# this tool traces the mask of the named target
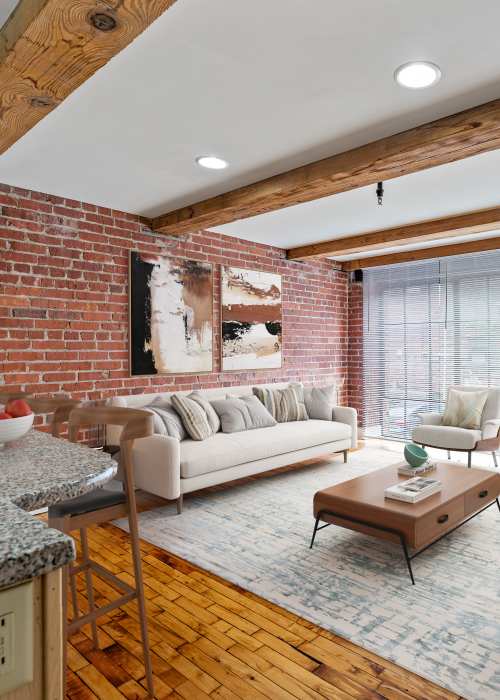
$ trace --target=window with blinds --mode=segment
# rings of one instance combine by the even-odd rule
[[[374,268],[364,270],[363,319],[364,331],[363,348],[365,420],[365,431],[368,436],[408,439],[414,426],[419,423],[418,413],[424,411],[443,411],[448,386],[458,384],[500,385],[500,251],[482,253]]]

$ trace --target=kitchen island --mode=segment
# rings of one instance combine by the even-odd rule
[[[63,641],[62,596],[66,594],[61,585],[61,570],[76,557],[73,539],[51,528],[30,512],[79,496],[103,485],[113,478],[118,466],[108,454],[36,431],[30,431],[23,439],[0,447],[0,611],[0,659],[3,663],[0,675],[0,699],[5,700],[63,700]]]

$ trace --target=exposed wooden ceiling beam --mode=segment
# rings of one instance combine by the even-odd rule
[[[500,99],[479,106],[333,156],[261,181],[162,215],[152,220],[155,231],[177,235],[199,229],[208,228],[375,183],[465,158],[500,147]]]
[[[0,154],[6,150],[114,56],[129,44],[169,7],[174,4],[175,0],[126,0],[107,2],[100,0],[21,0],[0,31]]]
[[[361,234],[298,247],[287,251],[287,258],[292,259],[301,259],[327,256],[332,257],[388,247],[438,239],[472,233],[479,233],[500,228],[500,207],[475,211],[443,218],[423,221],[403,226],[369,232]]]
[[[341,262],[343,270],[347,271],[385,265],[451,256],[484,251],[500,249],[500,237],[496,237],[487,239],[468,241],[465,242],[408,251],[404,251],[366,258],[356,259]]]

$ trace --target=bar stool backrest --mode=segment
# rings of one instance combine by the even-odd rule
[[[26,400],[36,415],[45,414],[51,414],[51,418],[50,422],[52,435],[59,438],[62,424],[69,421],[69,417],[72,410],[76,408],[81,403],[77,400],[71,399],[65,396],[57,396],[53,397],[28,397]]]
[[[104,406],[79,407],[72,409],[69,416],[69,439],[74,442],[78,442],[78,435],[80,428],[84,426],[105,425],[119,426],[123,428],[120,438],[120,462],[125,478],[125,487],[127,492],[133,492],[132,448],[135,440],[153,435],[154,431],[153,415],[140,409]]]

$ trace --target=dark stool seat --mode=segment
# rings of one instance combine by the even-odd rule
[[[93,491],[83,495],[57,504],[49,507],[48,512],[49,518],[61,518],[69,516],[83,515],[101,509],[123,504],[126,503],[126,496],[124,492],[120,491],[114,491],[103,489],[97,489]]]

